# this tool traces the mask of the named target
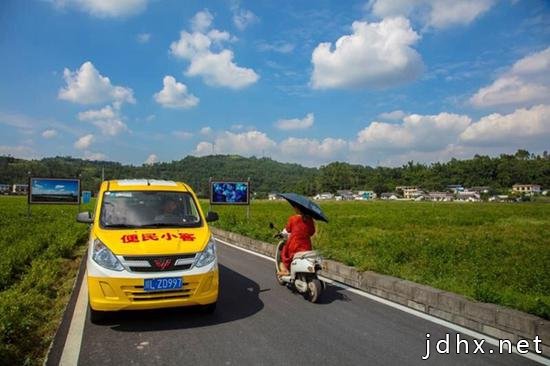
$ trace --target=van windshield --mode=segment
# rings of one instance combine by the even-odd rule
[[[201,227],[201,219],[197,207],[191,194],[184,192],[152,191],[108,191],[104,193],[101,209],[100,218],[100,226],[106,228],[135,228],[158,227]]]

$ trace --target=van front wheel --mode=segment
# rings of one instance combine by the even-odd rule
[[[202,305],[201,308],[201,312],[205,314],[212,314],[215,312],[217,304],[217,302],[212,303],[207,305]]]
[[[101,324],[106,320],[107,316],[107,312],[101,311],[97,311],[89,307],[90,316],[90,320],[92,324]]]

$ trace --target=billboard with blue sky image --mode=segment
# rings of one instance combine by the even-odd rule
[[[38,178],[30,178],[30,184],[29,203],[48,203],[71,204],[78,204],[80,197],[80,181],[76,179]]]

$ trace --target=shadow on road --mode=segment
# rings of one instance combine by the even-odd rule
[[[325,288],[316,304],[319,305],[325,305],[330,304],[336,301],[348,302],[352,300],[344,293],[345,289],[340,287],[334,286],[327,283]],[[288,292],[296,296],[303,297],[297,290],[289,290]]]
[[[352,300],[344,293],[345,289],[330,284],[326,284],[326,287],[317,303],[320,304],[329,304],[335,301],[343,301],[347,302]]]
[[[214,314],[203,314],[200,308],[194,307],[171,308],[165,309],[137,311],[122,311],[110,314],[101,326],[109,326],[114,330],[124,332],[153,331],[204,327],[234,321],[251,316],[261,310],[265,306],[259,297],[259,293],[266,290],[261,290],[258,284],[250,279],[222,265],[219,265],[220,277],[220,295],[218,300],[217,309]]]

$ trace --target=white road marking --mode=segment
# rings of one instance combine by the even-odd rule
[[[378,302],[391,307],[450,329],[462,334],[465,334],[479,340],[484,338],[487,343],[499,347],[499,340],[489,336],[463,327],[458,325],[419,311],[407,307],[390,301],[344,284],[322,276],[319,276],[322,280],[326,282],[344,289],[358,295]],[[518,355],[539,363],[546,365],[550,365],[550,359],[535,354],[530,351],[526,354],[520,354],[514,346],[512,352]],[[275,262],[274,258],[231,244],[221,239],[214,238],[219,242],[231,247],[237,249],[273,262]]]
[[[61,357],[59,365],[62,366],[72,366],[77,365],[80,351],[86,316],[88,300],[87,293],[87,271],[86,271],[82,280],[76,303],[70,325]]]

